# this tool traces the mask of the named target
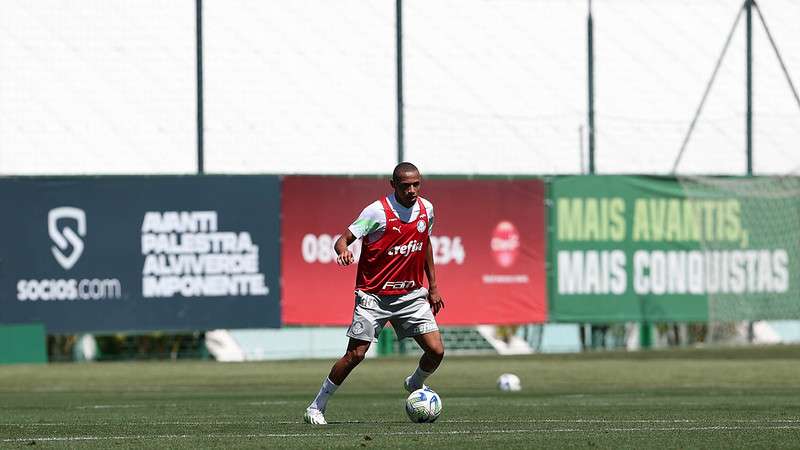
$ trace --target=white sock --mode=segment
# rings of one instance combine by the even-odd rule
[[[433,372],[427,372],[418,367],[415,371],[410,377],[409,384],[413,387],[417,389],[421,388],[426,380]]]
[[[320,410],[324,412],[328,401],[330,396],[334,393],[339,386],[333,383],[330,379],[326,377],[316,397],[309,406],[309,408],[315,408]]]

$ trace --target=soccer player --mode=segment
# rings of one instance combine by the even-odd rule
[[[347,247],[357,239],[362,238],[362,249],[357,268],[353,321],[347,332],[349,343],[345,354],[334,365],[315,398],[307,408],[303,418],[306,423],[318,425],[326,424],[324,413],[329,399],[349,374],[364,358],[371,343],[375,341],[387,321],[391,323],[399,338],[413,337],[424,352],[415,371],[404,380],[404,389],[409,392],[424,387],[424,382],[438,367],[444,356],[443,343],[434,317],[445,304],[437,288],[432,250],[429,239],[434,222],[433,204],[420,196],[421,175],[412,163],[404,162],[395,166],[390,183],[394,192],[367,206],[334,244],[337,265],[346,266],[354,262],[354,256]],[[423,287],[423,271],[428,281],[428,288]]]

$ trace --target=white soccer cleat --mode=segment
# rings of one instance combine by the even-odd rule
[[[411,385],[411,376],[405,378],[404,383],[404,389],[409,393],[411,393],[419,389],[428,389],[428,386],[424,384],[421,386],[415,386]]]
[[[327,423],[323,414],[323,412],[318,409],[314,408],[307,408],[304,415],[304,422],[309,424],[316,425],[326,425]]]

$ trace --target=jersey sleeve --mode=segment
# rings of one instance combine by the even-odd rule
[[[385,229],[385,214],[380,201],[377,201],[364,208],[358,217],[348,228],[353,235],[358,239],[363,237]]]
[[[435,217],[433,204],[429,200],[423,199],[424,204],[426,209],[428,213],[429,222],[428,233],[430,237],[435,224]]]

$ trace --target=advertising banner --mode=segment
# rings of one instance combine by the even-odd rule
[[[433,203],[435,220],[432,237],[438,284],[447,306],[437,317],[438,323],[446,325],[542,323],[547,317],[545,279],[545,202],[544,183],[539,180],[495,180],[423,179],[422,196]],[[392,192],[388,179],[298,176],[284,178],[282,196],[282,228],[283,320],[284,324],[348,325],[352,318],[356,264],[343,268],[336,265],[333,244],[368,204]],[[354,254],[359,255],[360,240],[353,244]]]
[[[194,330],[242,327],[276,327],[280,325],[279,284],[279,181],[277,177],[170,176],[132,177],[18,178],[0,179],[0,207],[5,213],[0,236],[0,324],[44,322],[48,333],[154,330]]]
[[[797,299],[797,281],[798,209],[797,192],[792,193],[768,179],[667,178],[613,176],[556,178],[551,185],[553,208],[551,215],[551,255],[554,269],[551,273],[551,320],[579,322],[749,320],[800,317]]]

